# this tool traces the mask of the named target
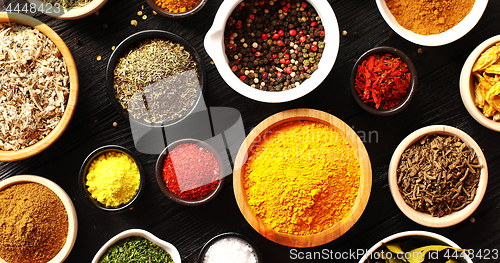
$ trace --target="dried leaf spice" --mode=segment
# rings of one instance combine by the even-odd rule
[[[482,165],[479,162],[475,151],[455,136],[433,136],[426,136],[407,148],[402,155],[397,172],[399,189],[405,202],[415,210],[430,214],[433,216],[440,217],[462,209],[473,201],[478,187]]]
[[[23,149],[36,143],[44,138],[57,126],[63,115],[67,104],[69,93],[69,75],[65,61],[55,44],[46,36],[36,29],[16,24],[0,23],[0,150],[10,151]]]
[[[83,7],[91,3],[94,0],[42,0],[43,2],[51,4],[58,4],[64,8],[70,9],[73,8],[78,8]]]

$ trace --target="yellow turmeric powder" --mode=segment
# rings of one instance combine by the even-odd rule
[[[163,9],[168,12],[177,14],[178,13],[184,13],[189,11],[195,8],[200,4],[201,0],[154,0],[155,4],[159,7]]]
[[[91,163],[88,173],[86,176],[86,183],[89,192],[94,199],[108,207],[117,207],[130,201],[136,194],[140,185],[140,173],[137,165],[132,157],[120,152],[108,152],[103,154]]]
[[[327,125],[309,121],[295,121],[282,124],[266,133],[259,143],[254,146],[249,154],[248,160],[243,168],[244,175],[244,190],[251,210],[269,227],[278,232],[299,235],[305,235],[322,232],[340,221],[348,215],[357,197],[360,179],[360,167],[359,162],[350,144],[337,132]]]

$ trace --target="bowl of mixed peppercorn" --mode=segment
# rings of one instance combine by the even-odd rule
[[[306,95],[320,85],[332,69],[338,52],[339,44],[339,33],[338,24],[334,13],[328,1],[322,0],[311,2],[300,0],[246,0],[242,1],[227,1],[223,2],[217,13],[212,26],[205,38],[204,44],[207,52],[213,60],[217,69],[226,83],[233,89],[242,95],[254,100],[274,103],[290,101]]]
[[[416,69],[409,57],[404,53],[396,48],[381,46],[372,49],[363,54],[356,62],[352,70],[351,77],[351,90],[355,100],[362,108],[372,114],[386,116],[395,114],[403,110],[410,102],[414,95],[417,84],[417,74]]]

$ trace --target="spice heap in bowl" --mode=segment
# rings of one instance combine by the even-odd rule
[[[470,31],[477,23],[480,19],[487,5],[488,0],[465,0],[461,1],[449,0],[436,0],[424,1],[402,0],[376,0],[377,6],[384,19],[394,31],[404,38],[414,43],[427,46],[438,46],[450,43],[460,38]]]
[[[26,15],[0,12],[0,40],[3,44],[0,53],[0,63],[3,64],[0,71],[2,85],[0,89],[0,161],[11,161],[23,159],[34,155],[42,151],[52,144],[63,132],[71,119],[76,104],[78,89],[78,82],[76,70],[71,54],[64,43],[56,33],[46,25],[37,20]]]
[[[260,254],[256,248],[240,234],[229,232],[214,237],[205,244],[200,253],[198,259],[198,263],[216,263],[220,262],[231,263],[257,263],[262,262]]]
[[[240,209],[248,222],[260,233],[270,240],[286,246],[305,247],[317,246],[331,241],[346,232],[357,220],[363,211],[369,196],[371,181],[371,169],[368,155],[359,138],[345,123],[327,113],[306,109],[300,109],[279,113],[266,119],[251,132],[240,149],[235,163],[234,180],[235,196]]]
[[[356,61],[351,74],[351,90],[356,102],[364,109],[372,114],[381,115],[391,115],[402,111],[410,102],[414,94],[417,84],[417,76],[416,69],[408,56],[399,50],[391,47],[377,47],[366,52]]]
[[[130,208],[138,198],[141,191],[144,186],[144,174],[142,166],[138,158],[130,151],[123,147],[111,145],[102,147],[97,149],[90,154],[84,162],[80,171],[80,175],[81,185],[84,193],[94,206],[105,211],[116,212],[123,211],[127,208]]]
[[[129,229],[118,234],[112,238],[105,244],[101,248],[93,258],[92,263],[112,263],[117,262],[124,263],[147,262],[180,263],[181,261],[180,255],[177,249],[171,244],[158,238],[152,234],[142,229]]]
[[[500,36],[495,36],[485,41],[472,52],[464,64],[460,78],[460,89],[462,100],[466,108],[473,118],[485,127],[496,131],[500,131]]]
[[[213,199],[222,189],[224,178],[224,163],[216,150],[208,144],[202,141],[194,139],[182,139],[167,146],[159,156],[156,165],[156,178],[160,188],[171,200],[180,204],[191,206],[203,204]]]
[[[146,0],[151,7],[158,13],[167,17],[174,18],[182,18],[190,16],[194,14],[200,10],[205,4],[208,0],[181,0],[177,1],[167,0]]]
[[[61,263],[68,256],[76,239],[77,229],[77,221],[75,209],[71,200],[64,191],[56,184],[42,177],[29,175],[12,176],[0,182],[0,238],[0,262],[29,262],[44,263],[48,262]]]
[[[323,0],[310,2],[294,0],[268,1],[249,0],[238,2],[226,2],[221,5],[215,19],[212,27],[205,37],[205,48],[214,61],[217,68],[223,78],[229,86],[241,94],[252,99],[265,102],[283,102],[298,98],[308,93],[317,87],[326,77],[332,68],[337,54],[339,38],[337,21],[329,3]]]
[[[166,126],[175,124],[186,118],[196,107],[202,96],[202,91],[205,81],[205,71],[201,58],[195,49],[187,41],[176,35],[165,31],[155,30],[138,32],[124,40],[114,51],[108,64],[107,73],[107,86],[108,96],[115,107],[124,117],[147,126]]]
[[[72,19],[77,19],[85,17],[95,13],[108,1],[106,0],[28,0],[31,8],[39,11],[49,16],[61,19],[69,20]]]
[[[392,196],[398,206],[407,217],[420,224],[432,227],[447,227],[458,223],[470,216],[480,203],[485,193],[487,182],[487,169],[486,160],[480,148],[474,140],[464,132],[449,126],[437,125],[425,127],[416,131],[403,140],[394,152],[389,169],[389,184]]]

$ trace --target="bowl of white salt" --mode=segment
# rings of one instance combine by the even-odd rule
[[[254,245],[246,238],[241,234],[233,232],[228,232],[216,236],[209,240],[203,247],[198,258],[198,263],[217,263],[221,262],[232,263],[261,263],[262,261],[261,255]]]

